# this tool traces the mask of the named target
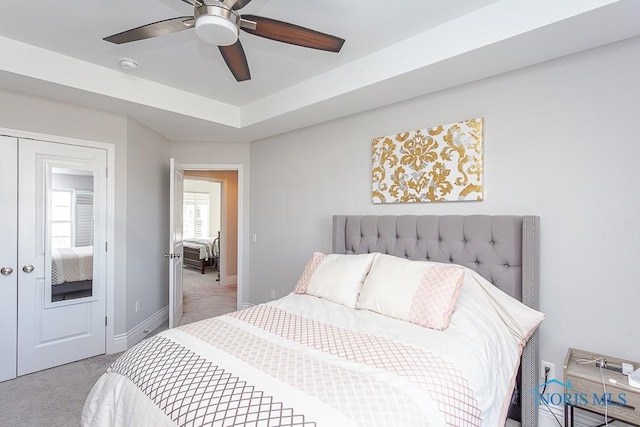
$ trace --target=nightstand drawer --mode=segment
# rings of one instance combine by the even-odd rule
[[[631,390],[606,383],[607,394],[611,396],[611,400],[619,405],[608,403],[607,408],[608,415],[614,418],[636,424],[640,424],[640,394],[636,391]],[[583,408],[593,412],[604,414],[605,408],[603,398],[603,386],[601,381],[595,381],[567,376],[571,383],[572,389],[566,392],[574,395],[573,401],[576,402],[575,406]]]

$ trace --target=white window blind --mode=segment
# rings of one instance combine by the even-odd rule
[[[91,191],[81,190],[74,191],[75,201],[75,246],[93,246],[93,224],[94,220],[93,211],[93,194]]]
[[[73,190],[53,190],[51,193],[51,227],[50,231],[51,237],[51,248],[66,248],[72,246],[73,238]]]
[[[183,234],[185,238],[205,238],[209,237],[209,220],[210,198],[208,193],[185,192],[183,202]]]

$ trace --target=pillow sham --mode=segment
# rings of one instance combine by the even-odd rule
[[[464,273],[463,267],[423,261],[414,261],[383,254],[378,254],[365,281],[357,303],[356,308],[370,310],[386,316],[406,321],[436,330],[443,330],[447,328],[463,283]]]
[[[313,257],[307,264],[294,292],[312,295],[323,298],[336,303],[344,305],[350,308],[355,308],[361,288],[376,254],[345,255],[341,254],[326,254],[314,253]]]
[[[311,258],[307,263],[300,278],[298,280],[294,289],[294,293],[299,294],[303,294],[307,293],[308,285],[311,278],[317,269],[324,259],[326,255],[320,252],[314,252]]]

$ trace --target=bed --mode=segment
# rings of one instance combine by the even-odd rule
[[[90,296],[92,291],[93,271],[93,246],[80,246],[78,247],[52,249],[51,270],[52,296],[53,300],[63,300],[75,296]]]
[[[201,272],[201,274],[205,274],[205,269],[209,267],[218,268],[219,250],[219,237],[217,238],[201,238],[183,239],[183,261],[185,266],[198,268]]]
[[[538,249],[538,217],[492,216],[337,216],[333,218],[333,254],[315,253],[305,267],[292,293],[282,299],[166,331],[144,340],[123,354],[96,383],[85,403],[82,418],[83,426],[132,425],[140,426],[199,425],[280,425],[301,426],[446,425],[491,426],[503,424],[511,406],[514,384],[521,390],[516,402],[524,427],[536,426],[536,410],[532,391],[537,377],[536,329],[544,316],[537,311]],[[413,278],[421,277],[414,294],[428,297],[424,301],[416,297],[409,301],[409,317],[402,320],[403,293]],[[403,276],[402,287],[389,287],[389,277]],[[441,312],[432,305],[444,301],[447,309]]]

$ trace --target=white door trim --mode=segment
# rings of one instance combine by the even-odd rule
[[[117,346],[114,340],[115,298],[114,293],[115,255],[114,251],[115,233],[115,144],[67,137],[28,131],[5,128],[0,127],[0,135],[16,138],[37,140],[47,142],[51,142],[103,149],[107,151],[107,168],[109,172],[107,178],[107,227],[106,234],[109,244],[106,256],[106,313],[108,320],[106,328],[106,354],[122,351],[121,346]]]
[[[187,170],[218,171],[237,171],[238,175],[238,213],[237,262],[237,309],[239,310],[243,308],[242,300],[245,276],[243,271],[244,259],[244,180],[243,165],[239,164],[191,164],[181,163],[182,169]]]

